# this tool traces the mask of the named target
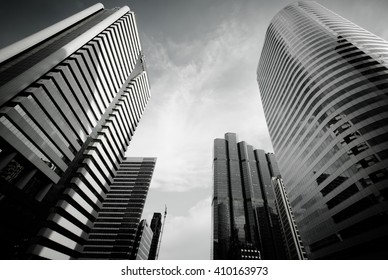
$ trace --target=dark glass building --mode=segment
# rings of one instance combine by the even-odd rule
[[[0,257],[4,259],[29,258],[68,259],[79,257],[84,243],[106,198],[143,111],[150,97],[149,86],[134,15],[127,7],[106,10],[99,3],[0,51],[0,220],[2,227],[0,234]]]
[[[238,142],[236,133],[225,133],[225,139],[214,139],[214,159],[213,163],[214,185],[214,191],[212,205],[212,240],[212,259],[285,259],[292,258],[299,259],[304,258],[303,254],[299,257],[289,254],[287,242],[297,242],[296,246],[304,251],[299,239],[284,239],[288,233],[282,225],[288,223],[294,228],[294,232],[298,233],[296,227],[292,220],[279,211],[279,203],[285,203],[277,200],[272,178],[280,176],[275,157],[271,154],[267,154],[262,150],[256,150],[245,142]]]
[[[314,2],[300,1],[287,6],[275,16],[269,26],[257,71],[257,76],[265,114],[271,138],[285,186],[303,242],[310,258],[317,259],[386,259],[388,255],[388,107],[388,43]]]
[[[148,253],[152,238],[148,236],[151,231],[145,220],[140,222],[145,202],[155,166],[156,158],[126,158],[120,165],[104,201],[103,202],[84,244],[82,252],[81,258],[92,259],[134,259],[148,257]],[[141,244],[143,239],[147,246],[143,247]],[[140,252],[138,257],[139,247],[140,246]],[[143,230],[146,234],[143,236]],[[150,239],[148,245],[147,240]]]
[[[151,260],[156,260],[158,255],[158,250],[162,226],[162,214],[160,213],[154,213],[151,222],[151,226],[150,226],[153,232],[153,237],[151,246],[148,259]]]

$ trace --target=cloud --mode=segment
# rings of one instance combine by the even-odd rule
[[[194,38],[190,41],[172,41],[158,42],[151,36],[144,36],[143,42],[150,79],[152,97],[143,119],[131,145],[131,149],[141,156],[144,150],[148,155],[159,157],[153,179],[153,187],[167,191],[187,191],[198,188],[210,188],[212,183],[212,152],[213,140],[218,137],[223,137],[224,133],[231,131],[239,134],[240,138],[254,145],[262,140],[265,144],[265,148],[270,147],[267,130],[259,99],[259,94],[255,76],[256,65],[259,58],[257,53],[258,45],[250,27],[231,17],[220,23],[216,29],[199,38]],[[137,138],[141,138],[143,143],[136,143]]]
[[[174,259],[201,260],[210,258],[210,253],[209,248],[211,233],[210,231],[211,227],[211,212],[210,204],[211,202],[210,197],[200,201],[194,206],[188,210],[188,216],[173,216],[168,214],[167,217],[161,244],[159,256],[159,259],[169,260]]]

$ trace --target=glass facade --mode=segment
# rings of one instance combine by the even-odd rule
[[[158,256],[158,249],[160,240],[162,225],[162,214],[160,213],[154,213],[152,218],[150,227],[153,232],[153,236],[149,254],[148,259],[151,260],[156,260]]]
[[[387,159],[388,155],[387,99],[388,77],[388,43],[314,2],[301,1],[287,6],[276,15],[268,28],[264,45],[257,71],[257,76],[265,114],[271,138],[288,195],[301,236],[310,258],[321,259],[386,258],[388,247]]]
[[[285,234],[282,225],[282,218],[279,214],[278,204],[272,179],[275,176],[280,176],[275,158],[272,154],[267,154],[262,150],[256,150],[245,142],[238,142],[236,133],[225,133],[225,139],[214,139],[214,159],[213,163],[214,187],[212,206],[212,221],[213,225],[212,232],[212,259],[283,259],[292,258],[299,259],[298,257],[287,255]],[[288,223],[288,217],[285,217],[283,223]]]
[[[284,186],[281,176],[277,176],[272,178],[274,189],[276,196],[276,206],[279,216],[279,221],[281,229],[283,240],[285,240],[285,246],[288,259],[307,259],[307,255],[303,246],[302,243],[298,228],[297,228],[295,220],[291,206],[286,192]],[[272,153],[271,156],[275,156]]]
[[[146,220],[142,220],[139,225],[138,229],[134,243],[131,256],[131,259],[138,260],[148,260],[153,237],[153,232],[151,228],[147,224]]]

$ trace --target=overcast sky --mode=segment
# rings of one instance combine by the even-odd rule
[[[169,208],[159,259],[210,259],[212,174],[212,148],[214,139],[223,137],[225,132],[236,132],[240,138],[258,148],[273,152],[263,113],[256,78],[256,70],[266,30],[273,16],[281,9],[293,1],[279,0],[140,0],[116,1],[101,1],[107,9],[127,5],[135,14],[147,65],[151,89],[151,98],[129,148],[128,156],[150,156],[158,158],[144,213],[149,222],[154,211],[163,212],[165,203]],[[97,1],[58,0],[54,1],[42,0],[17,1],[1,0],[0,17],[0,48],[19,40],[92,5]],[[317,2],[388,41],[388,0],[323,0]]]

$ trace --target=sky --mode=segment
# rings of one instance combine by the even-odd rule
[[[226,132],[234,132],[238,134],[240,141],[245,141],[257,148],[273,152],[266,124],[256,80],[256,70],[268,25],[277,12],[293,1],[280,0],[127,0],[100,1],[108,9],[127,5],[135,14],[151,88],[151,97],[128,150],[127,156],[158,157],[143,215],[150,223],[153,212],[163,212],[166,204],[168,209],[159,259],[210,259],[211,237],[212,155],[213,139],[222,138]],[[96,3],[98,1],[55,0],[25,0],[15,1],[1,0],[0,19],[0,49],[76,13]],[[388,41],[388,0],[322,0],[316,2]]]

